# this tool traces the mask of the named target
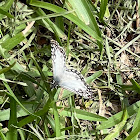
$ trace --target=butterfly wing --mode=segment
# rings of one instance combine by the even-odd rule
[[[87,85],[83,77],[78,71],[71,69],[66,69],[64,72],[63,76],[62,76],[60,81],[59,82],[59,86],[60,86],[73,92],[80,95],[81,96],[82,96],[87,99],[90,98],[92,98],[92,92],[91,88]]]
[[[52,56],[51,54],[52,59],[53,71],[53,77],[57,85],[59,82],[59,81],[61,78],[66,68],[65,63],[66,56],[63,48],[59,46],[58,42],[54,41],[56,40],[51,40],[51,52]]]
[[[78,71],[71,69],[67,69],[65,65],[66,56],[63,48],[59,46],[58,42],[54,41],[56,40],[51,40],[51,46],[52,58],[53,72],[53,76],[55,83],[56,84],[75,93],[80,95],[84,97],[85,98],[91,98],[92,96],[92,91],[89,87],[85,82],[85,81],[83,77]]]

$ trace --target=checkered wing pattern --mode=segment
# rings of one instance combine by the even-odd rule
[[[51,48],[52,56],[53,72],[53,78],[55,82],[55,84],[59,85],[61,87],[71,91],[81,96],[82,96],[87,99],[90,98],[92,98],[92,90],[86,83],[83,76],[76,70],[74,69],[69,69],[65,66],[66,56],[63,48],[59,46],[58,42],[54,41],[56,40],[51,40]]]

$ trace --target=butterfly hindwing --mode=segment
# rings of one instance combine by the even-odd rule
[[[91,90],[87,84],[86,84],[84,79],[82,75],[77,71],[73,69],[66,69],[66,70],[63,75],[63,76],[60,81],[59,85],[62,87],[82,96],[85,98],[91,98],[92,94]]]
[[[73,69],[69,69],[65,66],[66,56],[63,48],[59,46],[58,42],[51,40],[51,48],[52,56],[53,72],[53,77],[56,84],[60,86],[84,97],[85,98],[91,98],[92,96],[92,92],[91,88],[87,85],[83,77],[78,71]]]

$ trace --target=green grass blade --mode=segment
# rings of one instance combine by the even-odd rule
[[[67,38],[64,32],[56,25],[48,18],[44,18],[46,19],[42,19],[42,21],[37,21],[40,23],[45,27],[51,31],[53,32],[52,27],[51,29],[50,23],[53,24],[53,25],[57,32],[59,36],[59,37],[63,38]],[[42,16],[46,16],[47,17],[46,13],[40,8],[36,10],[37,16],[42,17]],[[54,16],[55,18],[55,13]],[[53,17],[53,14],[52,15]]]
[[[4,134],[3,133],[1,129],[0,131],[0,136],[2,139],[3,140],[8,140]]]
[[[42,110],[40,110],[34,114],[37,115],[35,116],[33,116],[32,115],[25,118],[20,121],[17,125],[20,127],[21,127],[27,124],[32,122],[33,120],[37,118],[37,117],[36,116],[42,116],[42,115],[46,114],[46,111],[47,113],[50,108],[50,104],[52,103],[50,97],[45,105]]]
[[[10,14],[6,11],[1,8],[0,9],[0,14],[6,15],[6,16],[10,18],[14,18],[14,16]]]
[[[0,69],[0,74],[4,73],[8,71],[14,66],[16,62],[13,63],[13,64],[8,67]]]
[[[86,32],[90,35],[97,40],[102,41],[101,37],[99,37],[95,31],[94,31],[83,22],[78,18],[72,14],[70,13],[66,15],[63,16],[66,18],[67,18],[73,22],[80,27]],[[52,4],[45,2],[38,1],[34,0],[32,0],[30,3],[30,5],[42,8],[46,8],[45,9],[58,13],[65,12],[67,11],[62,8]]]
[[[122,111],[118,113],[109,118],[108,119],[108,120],[102,123],[100,124],[102,125],[97,126],[97,129],[101,130],[112,127],[113,126],[114,126],[120,122],[121,122],[122,114],[123,116],[123,111]],[[136,113],[138,110],[140,106],[140,101],[139,101],[135,103],[134,104],[127,108],[128,116],[129,117]]]
[[[94,16],[93,13],[92,13],[90,8],[86,0],[75,0],[77,1],[73,0],[69,0],[69,2],[71,5],[73,9],[76,13],[79,19],[83,21],[84,23],[95,31],[96,31],[96,32],[101,38],[101,34],[98,26]]]
[[[134,138],[140,131],[140,123],[137,128],[135,128],[125,140],[134,140],[134,139]],[[135,139],[135,140],[138,140],[138,138]]]
[[[50,86],[46,81],[46,78],[40,67],[34,57],[32,53],[31,52],[31,57],[33,61],[39,72],[43,81],[47,91],[50,95],[51,97],[51,93]]]
[[[125,140],[131,140],[129,139],[133,140],[137,140],[138,136],[138,134],[140,131],[140,116],[139,118],[140,114],[140,107],[139,109],[134,123],[133,128],[130,134]]]
[[[130,79],[130,80],[133,85],[133,89],[140,94],[140,86],[134,79]]]
[[[101,70],[98,71],[92,75],[87,78],[86,77],[86,82],[89,83],[93,82],[94,81],[99,77],[102,75],[103,71]]]
[[[25,38],[22,32],[21,32],[17,34],[13,37],[11,39],[5,40],[6,41],[2,43],[2,48],[3,48],[7,51],[8,51],[12,49],[22,41],[25,39]]]
[[[17,129],[13,126],[17,126],[17,112],[15,99],[12,97],[10,97],[10,118],[8,124],[8,128],[9,130],[6,137],[8,138],[6,139],[8,139],[11,140],[9,139],[17,140]]]
[[[3,10],[8,11],[12,5],[14,1],[15,0],[6,0],[6,2],[3,6],[3,8],[2,6]],[[0,22],[1,20],[4,16],[3,14],[0,14]]]
[[[100,9],[100,11],[99,16],[101,21],[103,21],[103,18],[105,14],[107,6],[108,0],[101,0]]]
[[[115,126],[115,127],[110,133],[110,134],[105,137],[104,140],[112,140],[117,137],[118,137],[123,128],[126,123],[127,117],[127,110],[125,109],[124,111],[123,118],[121,122]]]
[[[129,45],[131,45],[140,38],[140,35],[139,35],[136,37],[127,44],[120,49],[115,55],[115,57],[116,59],[118,55],[124,51],[129,47],[131,46]]]
[[[69,0],[69,2],[72,6],[78,16],[80,20],[84,22],[84,23],[94,31],[95,31],[98,36],[101,37],[101,33],[98,26],[94,16],[88,2],[85,0],[75,0],[77,1],[73,0]],[[102,57],[103,46],[99,41],[99,39],[97,42],[99,46],[101,54],[101,59]],[[77,25],[79,26],[78,23]]]
[[[27,112],[28,113],[34,115],[30,112],[22,105],[13,92],[7,82],[3,81],[4,86],[5,86],[8,91],[9,92],[4,92],[11,97],[13,97],[13,99]],[[5,78],[4,74],[1,74],[0,77],[5,79]],[[0,66],[0,68],[1,68],[1,67]]]
[[[56,137],[60,137],[61,136],[61,132],[60,129],[61,131],[60,124],[59,115],[57,110],[56,103],[54,103],[53,108],[54,115],[55,123],[55,127]]]
[[[106,38],[105,46],[106,48],[106,53],[108,57],[109,61],[110,65],[111,63],[111,58],[110,47],[108,43],[108,39]]]
[[[74,109],[74,112],[77,114],[75,114],[78,119],[80,119],[92,121],[106,121],[107,119],[106,118],[93,113],[88,112],[83,110],[78,109]],[[65,107],[60,113],[61,116],[64,116],[71,117],[71,108],[67,108]],[[63,108],[61,107],[56,107],[60,110]]]

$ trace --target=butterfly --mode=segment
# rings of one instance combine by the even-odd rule
[[[60,46],[58,42],[54,40],[51,40],[51,54],[53,70],[53,77],[55,84],[55,85],[59,85],[61,87],[81,96],[82,96],[87,99],[90,98],[92,98],[92,90],[86,83],[83,76],[76,70],[74,69],[69,69],[67,68],[65,63],[66,61],[66,57],[64,49],[61,47]]]

